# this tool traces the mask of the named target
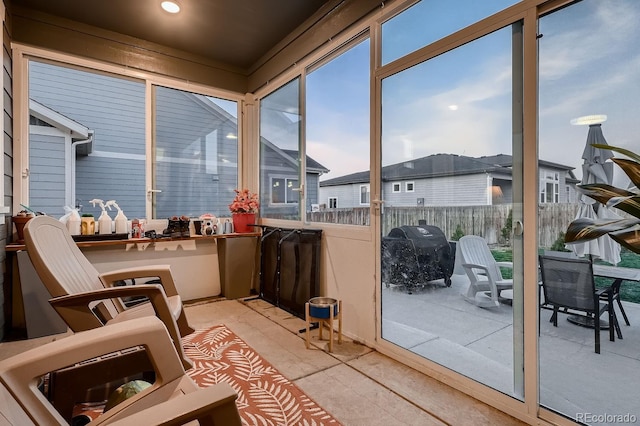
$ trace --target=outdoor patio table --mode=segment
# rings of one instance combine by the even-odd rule
[[[611,286],[611,291],[608,293],[609,297],[608,303],[612,306],[613,302],[613,295],[619,292],[621,285],[623,281],[631,281],[640,282],[640,269],[603,265],[597,264],[593,264],[593,274],[598,277],[611,278],[614,280]],[[593,319],[579,315],[571,315],[566,319],[575,324],[591,328],[595,327]],[[614,318],[614,313],[612,308],[609,312],[609,323],[602,321],[600,325],[602,329],[609,328],[610,324],[613,324]],[[620,332],[617,337],[622,338]],[[628,321],[625,315],[625,321]]]

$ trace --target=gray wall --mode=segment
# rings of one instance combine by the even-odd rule
[[[64,215],[65,195],[65,148],[66,138],[62,135],[57,136],[44,134],[30,133],[30,142],[29,168],[30,172],[30,206],[34,206],[36,210],[58,217]]]

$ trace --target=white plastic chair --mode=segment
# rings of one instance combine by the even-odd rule
[[[500,266],[508,267],[513,265],[509,262],[502,262],[498,263],[493,256],[484,238],[472,235],[461,237],[458,243],[458,252],[461,257],[461,265],[464,269],[470,281],[467,292],[463,294],[465,300],[480,307],[495,307],[500,305],[500,293],[504,290],[513,289],[513,279],[504,279],[500,270]]]

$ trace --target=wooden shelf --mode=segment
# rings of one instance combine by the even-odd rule
[[[81,248],[111,246],[144,243],[152,243],[170,241],[195,240],[209,240],[233,238],[252,237],[258,237],[262,234],[259,232],[252,232],[250,233],[236,233],[206,236],[197,235],[181,238],[157,238],[153,239],[149,238],[135,238],[116,240],[83,241],[76,242],[77,246]],[[6,252],[14,252],[27,249],[24,244],[17,244],[13,243],[6,246]]]

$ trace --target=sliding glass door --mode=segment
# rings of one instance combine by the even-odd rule
[[[578,184],[597,182],[634,190],[625,174],[609,157],[627,157],[607,149],[596,149],[591,143],[604,143],[638,152],[640,128],[640,90],[639,39],[640,3],[634,0],[584,0],[541,16],[538,29],[539,65],[539,230],[538,241],[540,253],[592,259],[596,276],[608,268],[626,274],[640,267],[640,255],[621,247],[606,236],[586,244],[566,245],[564,239],[566,228],[575,217],[612,218],[627,215],[622,211],[599,204],[576,189]],[[539,346],[540,382],[540,405],[586,424],[636,423],[640,413],[637,401],[640,379],[640,335],[637,330],[640,319],[640,294],[637,281],[622,281],[619,305],[615,300],[613,308],[620,326],[622,339],[614,332],[614,341],[610,341],[609,324],[606,313],[600,317],[607,327],[600,332],[600,353],[595,352],[595,333],[593,328],[577,325],[573,315],[558,314],[557,326],[550,322],[552,311],[541,309]],[[598,290],[611,286],[613,278],[598,276],[594,279]],[[557,170],[558,165],[566,166],[566,171]]]
[[[515,105],[521,105],[521,75],[522,51],[521,24],[514,24],[390,76],[382,80],[382,136],[380,186],[384,205],[381,224],[382,320],[381,338],[518,399],[523,398],[521,237],[513,231],[520,218],[522,196],[521,113]],[[482,263],[473,268],[467,265]]]

